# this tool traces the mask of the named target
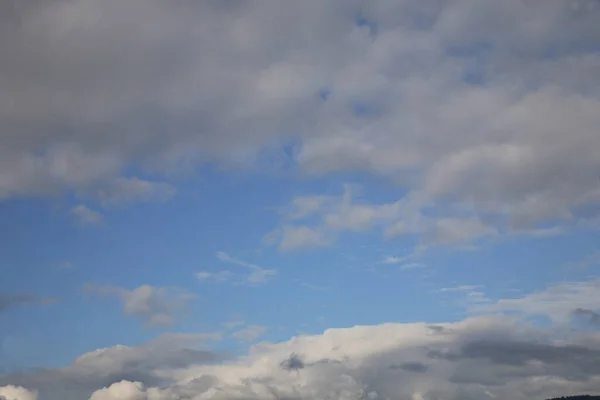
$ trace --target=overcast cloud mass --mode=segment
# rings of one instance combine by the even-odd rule
[[[416,0],[204,0],[0,0],[0,225],[0,274],[6,276],[0,294],[0,400],[170,400],[189,399],[368,400],[537,399],[599,391],[600,382],[600,279],[597,274],[600,219],[600,2],[596,0],[536,1]],[[442,297],[452,299],[453,311],[438,311]],[[490,283],[472,282],[489,269]],[[359,277],[342,265],[370,272]],[[592,255],[576,253],[585,244]],[[507,242],[515,248],[494,251]]]

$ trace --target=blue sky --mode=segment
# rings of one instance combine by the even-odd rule
[[[291,3],[206,2],[167,5],[155,0],[132,0],[132,8],[117,0],[58,1],[46,4],[0,6],[0,23],[7,26],[0,50],[12,56],[0,66],[0,132],[0,395],[13,400],[77,399],[110,400],[192,398],[191,391],[207,398],[269,399],[274,393],[301,398],[383,398],[393,392],[414,400],[445,398],[527,398],[587,390],[600,380],[600,371],[573,358],[573,366],[587,378],[576,382],[541,354],[565,354],[562,339],[591,354],[600,354],[600,275],[600,158],[599,11],[597,1],[541,2],[404,1],[315,0]],[[488,379],[509,365],[526,379],[497,388]],[[294,377],[281,370],[292,352],[302,359]],[[509,347],[531,358],[507,364],[501,356]],[[488,337],[486,361],[479,360],[468,350]],[[404,371],[402,377],[375,379],[381,369]],[[489,377],[472,373],[486,367]]]
[[[263,177],[248,178],[241,182],[224,173],[209,173],[201,182],[183,186],[167,203],[143,204],[104,211],[102,223],[81,227],[69,212],[70,203],[66,199],[6,201],[3,207],[4,226],[13,226],[2,255],[2,265],[9,278],[2,281],[3,294],[34,293],[41,298],[61,299],[59,303],[40,306],[25,306],[7,310],[3,316],[13,323],[4,325],[5,349],[4,366],[10,368],[63,365],[83,352],[119,343],[137,344],[164,332],[207,332],[230,331],[226,324],[235,322],[266,327],[260,338],[278,342],[300,333],[317,333],[329,328],[389,322],[448,322],[463,319],[466,309],[457,292],[439,293],[444,288],[480,285],[490,299],[500,299],[538,290],[558,281],[588,278],[594,270],[573,270],[569,265],[598,250],[598,234],[585,231],[547,238],[507,237],[491,240],[475,249],[433,248],[412,259],[400,261],[414,252],[416,237],[383,238],[380,231],[346,232],[328,246],[289,251],[282,251],[265,244],[263,238],[278,224],[282,206],[301,194],[324,193],[340,194],[345,188],[336,181],[312,181]],[[119,299],[97,298],[85,293],[86,284],[134,289],[142,285],[179,288],[198,297],[190,301],[173,323],[166,326],[149,326],[139,319],[123,314]],[[389,192],[376,183],[362,182],[365,199],[385,199]],[[242,263],[254,264],[277,273],[255,283],[247,282],[251,270]],[[221,346],[239,349],[248,346],[227,336]],[[229,273],[221,277],[197,279],[200,272],[215,274]],[[237,261],[223,261],[222,252]]]

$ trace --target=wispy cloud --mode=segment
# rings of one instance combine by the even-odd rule
[[[426,266],[425,264],[421,263],[416,263],[412,262],[414,263],[406,263],[399,265],[399,269],[402,270],[409,270],[414,269],[425,268]]]
[[[75,266],[72,262],[68,261],[63,261],[58,264],[57,269],[61,270],[65,270],[74,269],[75,267]]]
[[[222,262],[240,266],[251,270],[250,273],[245,275],[243,279],[246,284],[254,285],[258,285],[267,283],[271,278],[278,274],[275,269],[265,269],[255,264],[251,263],[232,257],[228,254],[221,251],[216,253],[216,257]]]
[[[149,326],[166,326],[174,324],[177,318],[191,300],[195,299],[197,296],[179,288],[173,288],[155,287],[148,285],[143,285],[131,290],[113,286],[99,286],[88,284],[84,286],[84,292],[107,297],[113,297],[118,299],[122,302],[124,315],[131,316],[139,319]]]
[[[488,304],[492,301],[486,296],[482,285],[460,285],[458,286],[441,288],[435,291],[442,296],[442,304],[449,306],[463,308],[466,312],[471,311],[474,306],[484,304]]]
[[[483,288],[482,287],[481,285],[458,285],[460,286],[450,287],[446,287],[439,289],[439,292],[470,292],[479,289]]]
[[[224,324],[224,326],[228,329],[233,329],[239,326],[241,326],[245,325],[245,321],[241,319],[237,319],[235,320],[229,321]]]
[[[231,336],[237,340],[249,342],[255,341],[259,338],[264,335],[267,330],[267,328],[263,326],[257,325],[250,325],[246,327],[231,334]]]
[[[520,297],[500,299],[488,304],[484,304],[472,307],[472,311],[480,313],[500,312],[521,315],[525,317],[536,316],[545,316],[556,323],[567,324],[577,310],[587,310],[597,312],[600,302],[600,279],[586,281],[563,282],[539,291],[528,294]]]
[[[410,256],[397,257],[393,256],[389,256],[385,258],[382,262],[382,263],[387,264],[397,264],[402,263],[412,258],[412,256],[408,255]]]
[[[196,279],[200,281],[205,281],[224,282],[230,280],[234,275],[229,271],[222,271],[214,272],[202,271],[195,274]]]
[[[330,289],[328,286],[320,285],[313,284],[308,282],[301,281],[299,282],[301,286],[311,290],[313,291],[322,292],[328,291]]]

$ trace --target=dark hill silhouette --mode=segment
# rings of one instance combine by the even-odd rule
[[[584,395],[581,395],[577,396],[566,396],[550,399],[547,400],[600,400],[600,396]]]

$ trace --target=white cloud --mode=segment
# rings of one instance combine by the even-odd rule
[[[22,387],[18,386],[9,385],[0,387],[0,398],[8,400],[37,400],[38,396],[37,392],[28,390]]]
[[[261,268],[257,266],[257,265],[240,260],[232,257],[227,254],[227,253],[221,251],[216,253],[216,255],[219,260],[226,263],[229,263],[242,266],[248,268],[252,269],[256,269]]]
[[[482,287],[479,285],[459,285],[461,286],[452,287],[448,287],[442,288],[438,291],[443,292],[468,292],[479,289]]]
[[[85,354],[66,368],[0,377],[0,383],[13,378],[20,386],[40,389],[40,395],[50,400],[84,398],[91,395],[94,400],[107,399],[276,399],[280,398],[313,399],[460,398],[464,399],[505,398],[520,400],[557,397],[575,392],[579,393],[594,392],[600,382],[600,368],[595,360],[600,356],[600,333],[591,332],[583,336],[554,327],[540,328],[509,317],[495,315],[475,317],[451,323],[395,323],[328,330],[318,335],[301,335],[280,343],[261,343],[253,346],[247,355],[218,362],[210,352],[192,351],[196,343],[206,339],[199,335],[165,336],[153,343],[138,347],[120,346]],[[465,291],[468,287],[459,287],[455,291]]]
[[[314,398],[330,399],[443,398],[510,398],[518,400],[553,397],[575,392],[593,392],[600,381],[598,366],[588,357],[600,354],[598,343],[560,340],[549,332],[542,332],[530,326],[520,325],[508,318],[482,317],[458,322],[433,325],[421,323],[379,325],[327,330],[321,335],[299,336],[283,343],[255,345],[247,356],[220,364],[193,365],[182,368],[162,369],[161,376],[172,380],[170,385],[162,388],[145,387],[140,383],[119,381],[94,395],[120,394],[126,397],[97,397],[104,399],[147,399],[150,394],[156,399],[189,398],[241,399]]]
[[[420,268],[424,268],[425,264],[418,262],[413,262],[409,261],[419,256],[416,252],[406,256],[398,257],[393,256],[389,256],[385,257],[381,263],[391,265],[400,265],[397,267],[401,270],[407,270]]]
[[[492,303],[473,307],[472,311],[485,313],[496,312],[510,313],[525,316],[544,316],[557,323],[563,324],[568,323],[573,316],[574,311],[578,309],[591,310],[597,310],[600,303],[600,279],[596,279],[591,281],[579,282],[566,282],[560,283],[540,291],[534,292],[521,297],[502,299],[496,301]]]
[[[193,367],[176,373],[177,383],[164,392],[165,396],[184,393],[184,387],[192,394],[215,398],[275,399],[279,398],[372,399],[401,398],[486,398],[491,394],[500,398],[528,399],[532,396],[542,398],[571,391],[590,391],[598,383],[600,371],[590,363],[580,363],[579,353],[583,351],[596,354],[599,349],[573,344],[566,346],[540,337],[537,343],[531,340],[537,332],[533,328],[515,325],[510,319],[494,318],[483,318],[433,326],[425,324],[391,324],[327,330],[323,335],[301,336],[279,344],[262,343],[254,347],[249,356],[229,365]],[[568,379],[569,370],[578,369],[585,371],[588,380],[572,380]],[[195,383],[194,378],[211,375],[212,385],[208,381]],[[294,370],[286,370],[282,365],[294,365]],[[294,356],[294,363],[285,362]]]
[[[207,349],[207,343],[220,340],[220,334],[164,334],[149,342],[134,346],[120,345],[99,349],[83,354],[64,367],[50,369],[42,368],[27,372],[16,372],[5,375],[0,375],[0,396],[6,388],[1,385],[14,384],[29,388],[35,388],[39,390],[41,398],[53,400],[71,400],[87,399],[95,391],[123,380],[134,380],[150,387],[164,383],[162,371],[171,371],[189,366],[216,362],[221,357]],[[29,396],[22,399],[29,400]]]
[[[169,289],[170,288],[155,287],[148,285],[143,285],[131,290],[121,288],[112,286],[104,286],[86,285],[84,289],[89,293],[118,298],[123,304],[123,311],[125,315],[135,317],[140,319],[148,325],[155,326],[163,326],[170,325],[174,323],[178,315],[187,305],[196,296],[183,290],[175,288]]]
[[[231,264],[238,265],[251,270],[252,272],[247,275],[245,275],[243,279],[245,284],[255,285],[264,284],[268,282],[271,278],[277,275],[277,271],[273,269],[265,269],[257,265],[250,263],[231,257],[227,253],[223,252],[217,252],[217,258],[222,262]]]
[[[159,389],[150,388],[147,392],[142,383],[138,382],[121,381],[113,384],[109,387],[98,390],[93,393],[89,400],[159,400],[162,398]]]
[[[449,306],[472,312],[475,308],[480,306],[484,307],[492,302],[492,300],[486,296],[486,294],[482,285],[460,285],[453,287],[445,287],[438,290],[436,292],[442,296],[441,303],[442,305]]]
[[[75,218],[78,223],[83,226],[95,226],[104,224],[104,218],[102,214],[98,212],[94,211],[90,209],[84,205],[80,204],[73,207],[70,211]]]
[[[207,281],[224,282],[228,280],[232,277],[232,273],[229,271],[210,272],[208,271],[202,271],[195,274],[196,279],[200,281]]]
[[[409,256],[400,257],[390,256],[386,257],[383,261],[384,264],[397,264],[402,263],[408,260],[413,257]]]
[[[281,250],[289,250],[330,245],[341,232],[361,232],[379,228],[386,237],[402,235],[418,235],[421,243],[410,255],[403,258],[390,256],[383,261],[389,264],[398,263],[415,257],[428,246],[438,245],[465,246],[472,242],[500,234],[497,228],[485,223],[477,217],[435,217],[423,215],[422,208],[426,206],[422,197],[408,195],[395,202],[371,204],[355,196],[349,185],[345,185],[343,194],[337,197],[329,195],[327,202],[321,203],[320,207],[311,209],[310,215],[298,214],[295,209],[298,198],[291,201],[290,214],[284,214],[282,225],[267,235],[265,242],[272,245],[277,244]],[[287,220],[294,219],[299,225],[289,225]]]
[[[425,264],[419,263],[404,263],[399,266],[399,269],[403,270],[407,270],[420,268],[424,268],[425,266]]]

